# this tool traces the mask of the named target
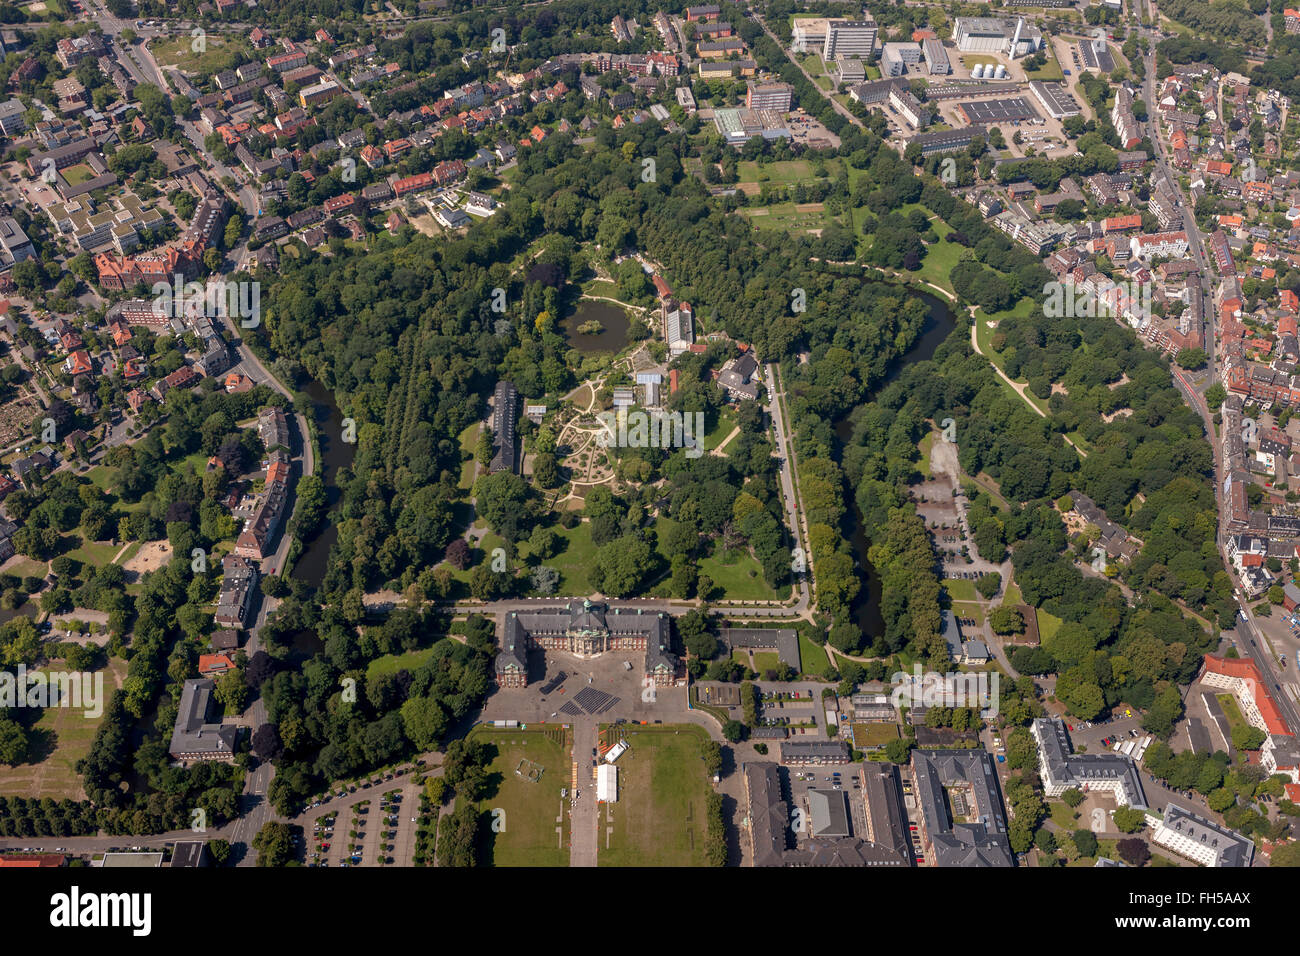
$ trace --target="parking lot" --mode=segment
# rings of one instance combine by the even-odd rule
[[[412,864],[417,824],[411,818],[418,816],[419,786],[411,779],[396,778],[378,785],[361,787],[307,809],[295,822],[302,826],[307,840],[305,863],[309,866],[371,866],[384,865],[381,860],[392,860],[391,865],[408,866]]]
[[[865,803],[856,771],[850,765],[841,770],[803,770],[795,767],[788,770],[792,807],[802,811],[802,818],[806,825],[802,833],[797,833],[797,838],[801,840],[816,835],[811,832],[812,814],[808,794],[813,789],[843,792],[847,795],[851,825],[854,835],[864,836],[866,832]]]

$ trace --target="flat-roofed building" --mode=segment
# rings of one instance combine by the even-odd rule
[[[952,71],[951,63],[941,41],[936,38],[927,38],[922,41],[922,54],[928,68],[930,75],[949,75]]]
[[[750,109],[763,109],[787,112],[792,108],[793,87],[786,83],[760,83],[748,82],[747,86],[746,99],[746,107]]]
[[[1080,115],[1081,107],[1062,83],[1033,80],[1029,85],[1030,91],[1049,116],[1057,120]]]
[[[877,24],[870,20],[846,20],[832,19],[827,22],[825,40],[823,44],[822,57],[827,61],[850,57],[855,57],[868,60],[873,59],[879,30]]]

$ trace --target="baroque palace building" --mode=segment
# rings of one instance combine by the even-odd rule
[[[671,616],[666,612],[614,606],[586,599],[574,599],[565,606],[507,613],[499,651],[495,663],[496,680],[501,687],[522,687],[528,684],[527,654],[530,647],[566,652],[582,658],[593,658],[611,651],[643,651],[645,655],[644,675],[658,685],[674,685],[684,682],[681,665],[671,646]]]

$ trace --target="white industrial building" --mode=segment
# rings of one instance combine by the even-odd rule
[[[825,46],[829,19],[820,17],[806,17],[795,20],[792,30],[792,51],[798,53],[820,52]]]
[[[927,37],[922,44],[922,52],[929,71],[930,75],[949,75],[952,71],[951,64],[941,42],[937,39]]]
[[[1036,51],[1043,46],[1043,37],[1038,29],[1021,18],[1009,19],[978,17],[957,17],[954,22],[953,36],[960,52],[996,53],[1016,58]]]
[[[910,67],[920,65],[922,58],[922,50],[919,44],[908,42],[885,43],[882,49],[880,64],[882,77],[892,77],[905,75]]]

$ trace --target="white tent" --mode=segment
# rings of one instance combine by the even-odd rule
[[[615,763],[620,756],[628,749],[628,745],[625,740],[621,740],[611,748],[606,754],[604,759],[607,763],[611,764]]]
[[[618,797],[617,792],[618,768],[609,764],[602,764],[597,769],[597,802],[616,802]]]

